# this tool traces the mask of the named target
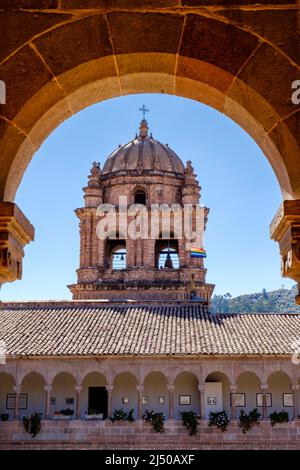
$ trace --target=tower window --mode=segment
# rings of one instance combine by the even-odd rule
[[[155,250],[156,254],[156,268],[161,269],[179,269],[178,241],[173,239],[169,240],[156,240],[156,248]]]
[[[141,204],[146,205],[146,195],[145,191],[141,190],[137,190],[135,193],[134,198],[134,203],[137,204]]]
[[[107,267],[109,267],[114,270],[126,270],[126,240],[112,239],[107,240],[107,254],[106,263]]]
[[[121,248],[114,250],[112,253],[112,269],[117,270],[121,270],[126,269],[126,248]]]

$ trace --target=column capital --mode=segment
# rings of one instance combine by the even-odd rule
[[[45,387],[44,388],[45,392],[51,392],[52,390],[52,384],[47,384],[43,386]]]
[[[175,390],[175,385],[173,384],[168,384],[167,386],[167,390],[170,392],[174,392]]]
[[[17,386],[13,386],[13,389],[16,394],[17,394],[21,393],[22,387],[21,385],[15,385]]]
[[[270,227],[270,235],[272,239],[278,242],[281,256],[281,273],[283,277],[289,277],[298,283],[298,294],[295,298],[296,303],[300,305],[300,229],[300,200],[284,200],[272,221]]]
[[[112,392],[114,387],[114,386],[110,384],[111,385],[106,385],[106,388],[107,392]]]
[[[237,389],[237,385],[235,384],[230,384],[229,389],[230,387],[230,392],[233,393],[235,393]]]
[[[298,391],[300,386],[298,385],[300,384],[292,384],[291,386],[291,390],[294,392]]]
[[[205,390],[205,382],[201,383],[200,384],[199,382],[198,387],[199,392],[204,392]]]
[[[15,203],[0,201],[0,236],[1,240],[0,253],[0,281],[1,283],[13,281],[22,278],[22,260],[24,256],[24,246],[34,239],[34,228]]]
[[[260,388],[261,392],[264,392],[268,390],[269,386],[268,384],[260,384]]]
[[[75,385],[75,390],[78,394],[79,393],[81,392],[83,388],[81,384],[77,384],[79,385]]]
[[[138,392],[143,392],[144,390],[144,385],[137,385],[136,388]]]

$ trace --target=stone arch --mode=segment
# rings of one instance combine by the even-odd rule
[[[48,380],[48,384],[51,385],[57,376],[61,374],[66,374],[72,376],[75,382],[77,378],[77,375],[73,369],[73,368],[68,369],[67,365],[61,364],[61,366],[57,368],[56,368],[49,372]]]
[[[227,370],[223,371],[222,368],[217,368],[212,370],[207,374],[203,375],[205,378],[205,383],[206,391],[210,394],[211,392],[213,396],[217,396],[217,405],[218,409],[215,411],[221,411],[221,409],[226,411],[229,416],[230,412],[230,375]],[[216,383],[219,385],[212,385],[212,391],[208,390],[208,383]],[[206,409],[206,413],[208,412]]]
[[[143,413],[146,409],[152,409],[156,412],[161,412],[168,416],[169,403],[168,388],[168,378],[164,372],[159,370],[151,370],[145,375],[144,379],[144,383],[143,396],[147,399],[147,403],[142,404],[142,409]]]
[[[133,409],[135,418],[137,418],[138,412],[138,393],[137,389],[138,381],[137,377],[135,373],[131,371],[120,371],[114,375],[113,383],[112,400],[112,412],[116,409],[122,409],[126,411]],[[126,402],[124,401],[126,398]]]
[[[73,416],[75,415],[76,407],[76,390],[75,392],[76,378],[72,373],[68,371],[58,371],[53,378],[52,383],[51,395],[52,399],[50,402],[50,416],[53,416],[56,412],[60,412],[63,410],[69,409],[73,412]]]
[[[239,373],[236,379],[236,393],[243,393],[245,398],[245,406],[241,407],[236,407],[239,415],[239,410],[244,410],[246,413],[258,407],[259,402],[258,401],[258,394],[262,392],[260,386],[262,382],[261,378],[256,371],[245,368],[245,370]]]
[[[234,379],[231,366],[225,366],[227,365],[222,366],[218,366],[214,367],[208,365],[203,367],[202,374],[203,381],[205,382],[207,378],[210,374],[221,374],[225,377],[228,382],[232,384],[234,383]]]
[[[111,377],[112,383],[114,382],[118,375],[125,373],[131,374],[135,379],[138,384],[139,379],[139,375],[136,367],[126,367],[124,371],[121,366],[113,370]]]
[[[147,3],[132,7],[117,0],[112,8],[110,3],[98,8],[87,3],[84,13],[80,6],[69,11],[59,2],[60,9],[44,10],[42,4],[36,7],[42,14],[43,22],[36,22],[36,13],[24,8],[14,11],[5,11],[2,17],[4,31],[10,31],[10,24],[15,29],[19,19],[23,35],[7,34],[8,39],[0,57],[0,74],[7,86],[7,102],[0,111],[0,200],[12,202],[23,175],[33,155],[50,133],[62,122],[85,107],[106,99],[133,93],[167,93],[201,102],[225,114],[243,128],[257,143],[273,168],[285,199],[300,199],[300,151],[299,122],[300,110],[292,101],[292,83],[299,77],[299,57],[294,46],[297,42],[297,8],[273,8],[272,17],[278,20],[273,24],[268,11],[242,11],[238,5],[216,9],[207,4],[204,11],[199,5],[182,5],[179,10],[176,2],[167,9]],[[21,276],[20,264],[16,272],[5,273],[4,280],[11,280]],[[24,244],[33,238],[33,228],[23,220],[28,235]],[[291,275],[298,281],[288,263],[284,261],[285,276]],[[283,37],[282,24],[289,24],[288,34]],[[289,259],[286,253],[282,253],[283,260]],[[291,206],[297,215],[297,206]],[[8,206],[3,204],[4,213]]]
[[[16,384],[15,378],[11,372],[5,371],[1,371],[0,374],[0,413],[8,415],[8,419],[12,419],[14,414],[14,410],[10,408],[9,401],[9,394],[14,394],[14,387]]]
[[[23,382],[27,375],[32,374],[32,373],[40,375],[43,379],[45,383],[47,383],[47,379],[45,371],[42,371],[41,372],[40,367],[32,367],[32,368],[24,370],[21,371],[17,376],[17,385],[22,385]]]
[[[283,410],[288,412],[290,420],[293,416],[293,406],[285,406],[287,401],[283,398],[285,394],[292,394],[291,384],[291,378],[289,374],[284,370],[278,368],[270,373],[267,379],[267,383],[268,387],[267,392],[271,394],[271,406],[269,406],[267,410],[268,414],[275,411],[279,412]]]
[[[193,411],[198,414],[200,413],[200,398],[198,386],[198,379],[197,375],[193,372],[186,370],[180,372],[176,375],[174,383],[175,387],[174,394],[174,419],[181,419],[180,412],[185,411]]]
[[[265,376],[262,369],[261,371],[258,366],[252,365],[254,366],[248,365],[241,365],[243,366],[239,366],[234,372],[234,383],[236,384],[240,376],[245,373],[252,373],[257,376],[257,377],[260,381],[261,385],[265,383]]]
[[[134,11],[116,2],[113,12],[107,7],[104,14],[96,8],[88,8],[83,17],[80,8],[58,15],[54,9],[37,30],[32,16],[26,17],[29,26],[22,37],[8,44],[3,54],[0,71],[4,80],[11,83],[7,90],[7,103],[2,114],[2,136],[0,149],[5,163],[0,183],[1,195],[7,201],[13,200],[18,185],[32,155],[51,131],[71,115],[88,106],[104,99],[131,93],[148,92],[168,93],[200,101],[221,111],[235,121],[251,135],[262,149],[273,167],[285,197],[295,198],[300,196],[299,138],[297,134],[297,120],[299,113],[291,101],[291,90],[285,84],[296,79],[299,69],[295,55],[262,26],[254,27],[245,12],[234,15],[225,9],[217,11],[206,8],[205,16],[196,6],[192,14],[188,7],[182,7],[180,12],[170,6],[169,12],[137,6]],[[297,12],[292,10],[288,13],[291,21],[297,21]],[[18,80],[11,80],[15,70],[19,70]],[[264,74],[257,74],[257,69],[263,70]],[[274,66],[279,73],[273,74]]]
[[[46,383],[44,376],[38,371],[31,371],[26,373],[23,377],[21,385],[21,393],[27,396],[27,405],[24,410],[20,405],[20,409],[19,413],[21,417],[29,414],[36,413],[40,413],[43,415],[45,411],[45,389],[44,387]]]
[[[277,368],[269,372],[266,379],[266,383],[268,383],[272,377],[273,376],[276,374],[283,374],[287,379],[290,383],[291,385],[292,381],[292,377],[286,369]]]
[[[104,378],[106,384],[108,384],[107,371],[106,371],[102,369],[98,369],[94,367],[89,368],[87,367],[82,373],[80,376],[80,378],[79,383],[82,384],[83,382],[89,375],[94,374],[98,374]]]

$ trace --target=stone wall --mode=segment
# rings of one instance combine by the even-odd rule
[[[102,421],[64,421],[59,422],[49,421],[42,421],[42,430],[34,439],[24,431],[22,423],[18,422],[0,422],[0,449],[28,449],[32,448],[39,449],[148,449],[152,450],[159,449],[189,449],[193,450],[212,449],[248,449],[252,450],[265,449],[300,449],[300,421],[298,420],[287,423],[271,426],[269,422],[262,422],[244,435],[236,422],[231,422],[226,433],[208,426],[207,422],[201,422],[198,427],[198,432],[196,436],[189,436],[187,431],[180,421],[174,421],[168,420],[165,425],[165,430],[164,434],[153,431],[150,424],[139,421],[133,423]]]

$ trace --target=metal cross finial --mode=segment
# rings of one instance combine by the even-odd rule
[[[146,112],[149,112],[149,108],[148,110],[145,105],[144,103],[143,105],[140,109],[139,107],[139,111],[142,111],[143,115],[143,119],[145,119],[145,116]]]

